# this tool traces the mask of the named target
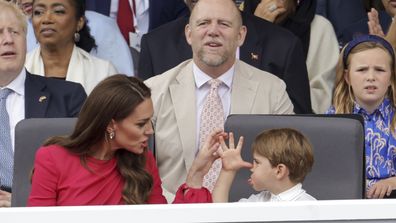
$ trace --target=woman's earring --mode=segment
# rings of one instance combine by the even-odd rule
[[[111,140],[114,139],[115,135],[115,132],[113,131],[109,133],[109,137]]]
[[[80,41],[80,35],[77,31],[74,35],[74,39],[75,43],[76,43]]]

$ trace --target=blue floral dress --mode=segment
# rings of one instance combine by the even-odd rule
[[[365,128],[365,144],[366,176],[366,185],[367,190],[373,185],[380,180],[395,176],[396,174],[395,168],[396,156],[396,137],[391,133],[390,124],[395,113],[395,109],[392,105],[390,100],[386,98],[372,114],[368,114],[366,110],[355,103],[353,110],[353,114],[359,114],[363,116]],[[335,114],[335,109],[333,106],[325,113],[330,114]]]

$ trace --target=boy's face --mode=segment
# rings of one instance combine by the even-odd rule
[[[255,151],[253,154],[253,167],[251,170],[252,174],[251,175],[250,182],[253,188],[257,191],[262,191],[264,190],[273,191],[274,183],[276,180],[276,174],[277,170],[276,167],[272,167],[272,166],[267,158],[258,154]]]

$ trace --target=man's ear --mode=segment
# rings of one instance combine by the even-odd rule
[[[238,45],[240,48],[243,44],[245,40],[245,38],[247,34],[247,27],[243,25],[242,25],[239,31],[238,36]]]
[[[191,45],[191,28],[190,24],[187,24],[185,27],[185,37],[189,45]]]

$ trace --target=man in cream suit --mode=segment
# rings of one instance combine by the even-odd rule
[[[194,59],[183,62],[174,68],[160,75],[155,76],[147,80],[146,84],[152,89],[152,98],[154,105],[153,123],[155,130],[155,151],[164,190],[169,200],[186,178],[187,172],[191,165],[198,150],[198,138],[200,117],[205,97],[211,88],[206,83],[211,79],[218,79],[222,81],[218,91],[224,110],[224,119],[230,114],[289,114],[293,112],[293,106],[286,92],[286,87],[283,81],[272,74],[262,71],[236,59],[236,51],[243,43],[246,33],[246,27],[242,25],[240,13],[232,0],[200,0],[194,8],[190,17],[190,21],[185,30],[187,41],[191,45]]]

